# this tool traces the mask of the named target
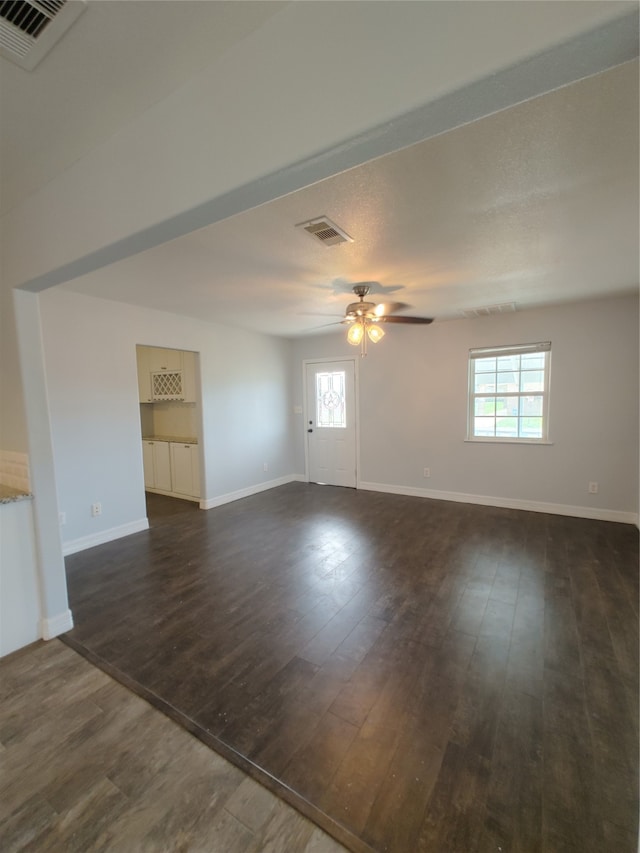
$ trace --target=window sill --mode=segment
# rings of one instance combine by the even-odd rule
[[[508,444],[534,446],[549,446],[555,444],[551,441],[547,440],[507,439],[509,438],[466,438],[464,443],[483,444]]]

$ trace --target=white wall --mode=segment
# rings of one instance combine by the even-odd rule
[[[638,511],[638,297],[632,296],[475,319],[445,322],[421,327],[390,326],[382,343],[371,347],[360,365],[360,482],[364,486],[458,498],[535,508],[632,522]],[[480,444],[466,441],[468,350],[473,347],[551,340],[550,445]],[[302,359],[352,354],[353,350],[340,335],[300,339],[294,343],[294,403],[302,404]],[[296,471],[304,473],[304,433],[301,416],[296,417]],[[597,496],[586,493],[589,481],[600,483]],[[431,468],[431,479],[424,480],[423,467]]]
[[[199,351],[202,382],[203,451],[206,461],[202,490],[202,501],[220,500],[240,490],[249,490],[292,475],[294,465],[291,447],[290,342],[195,321],[191,319],[51,289],[40,297],[47,380],[59,508],[66,513],[66,525],[61,529],[66,552],[144,527],[145,512],[135,345],[143,344]],[[100,501],[103,515],[93,518],[90,514],[90,504]],[[269,472],[263,472],[264,461],[269,464]]]
[[[33,524],[32,500],[25,500],[0,506],[0,657],[39,639],[41,635],[40,624],[40,604],[38,594],[38,576]]]

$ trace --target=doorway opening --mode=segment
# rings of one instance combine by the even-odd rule
[[[198,354],[192,351],[137,345],[136,350],[145,497],[157,495],[199,505],[201,497],[201,416]],[[159,502],[146,502],[153,515]]]

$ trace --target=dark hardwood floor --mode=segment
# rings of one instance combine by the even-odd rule
[[[69,591],[75,624],[66,641],[304,813],[352,850],[449,853],[483,851],[630,853],[637,849],[638,783],[638,532],[633,526],[296,483],[208,511],[171,511],[159,505],[150,530],[67,557]]]
[[[150,527],[157,527],[165,524],[172,520],[177,521],[181,516],[198,513],[200,510],[197,502],[175,498],[154,493],[146,492],[145,495],[146,511]]]

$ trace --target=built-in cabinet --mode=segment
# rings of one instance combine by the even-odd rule
[[[144,404],[162,401],[196,402],[195,353],[191,352],[157,347],[138,346],[136,350],[137,358],[139,401]]]
[[[189,443],[155,440],[142,440],[145,490],[194,500],[200,497],[198,445]]]
[[[136,347],[139,399],[140,413],[145,490],[189,500],[198,500],[200,496],[200,457],[197,439],[199,432],[197,420],[196,352],[139,345]]]

